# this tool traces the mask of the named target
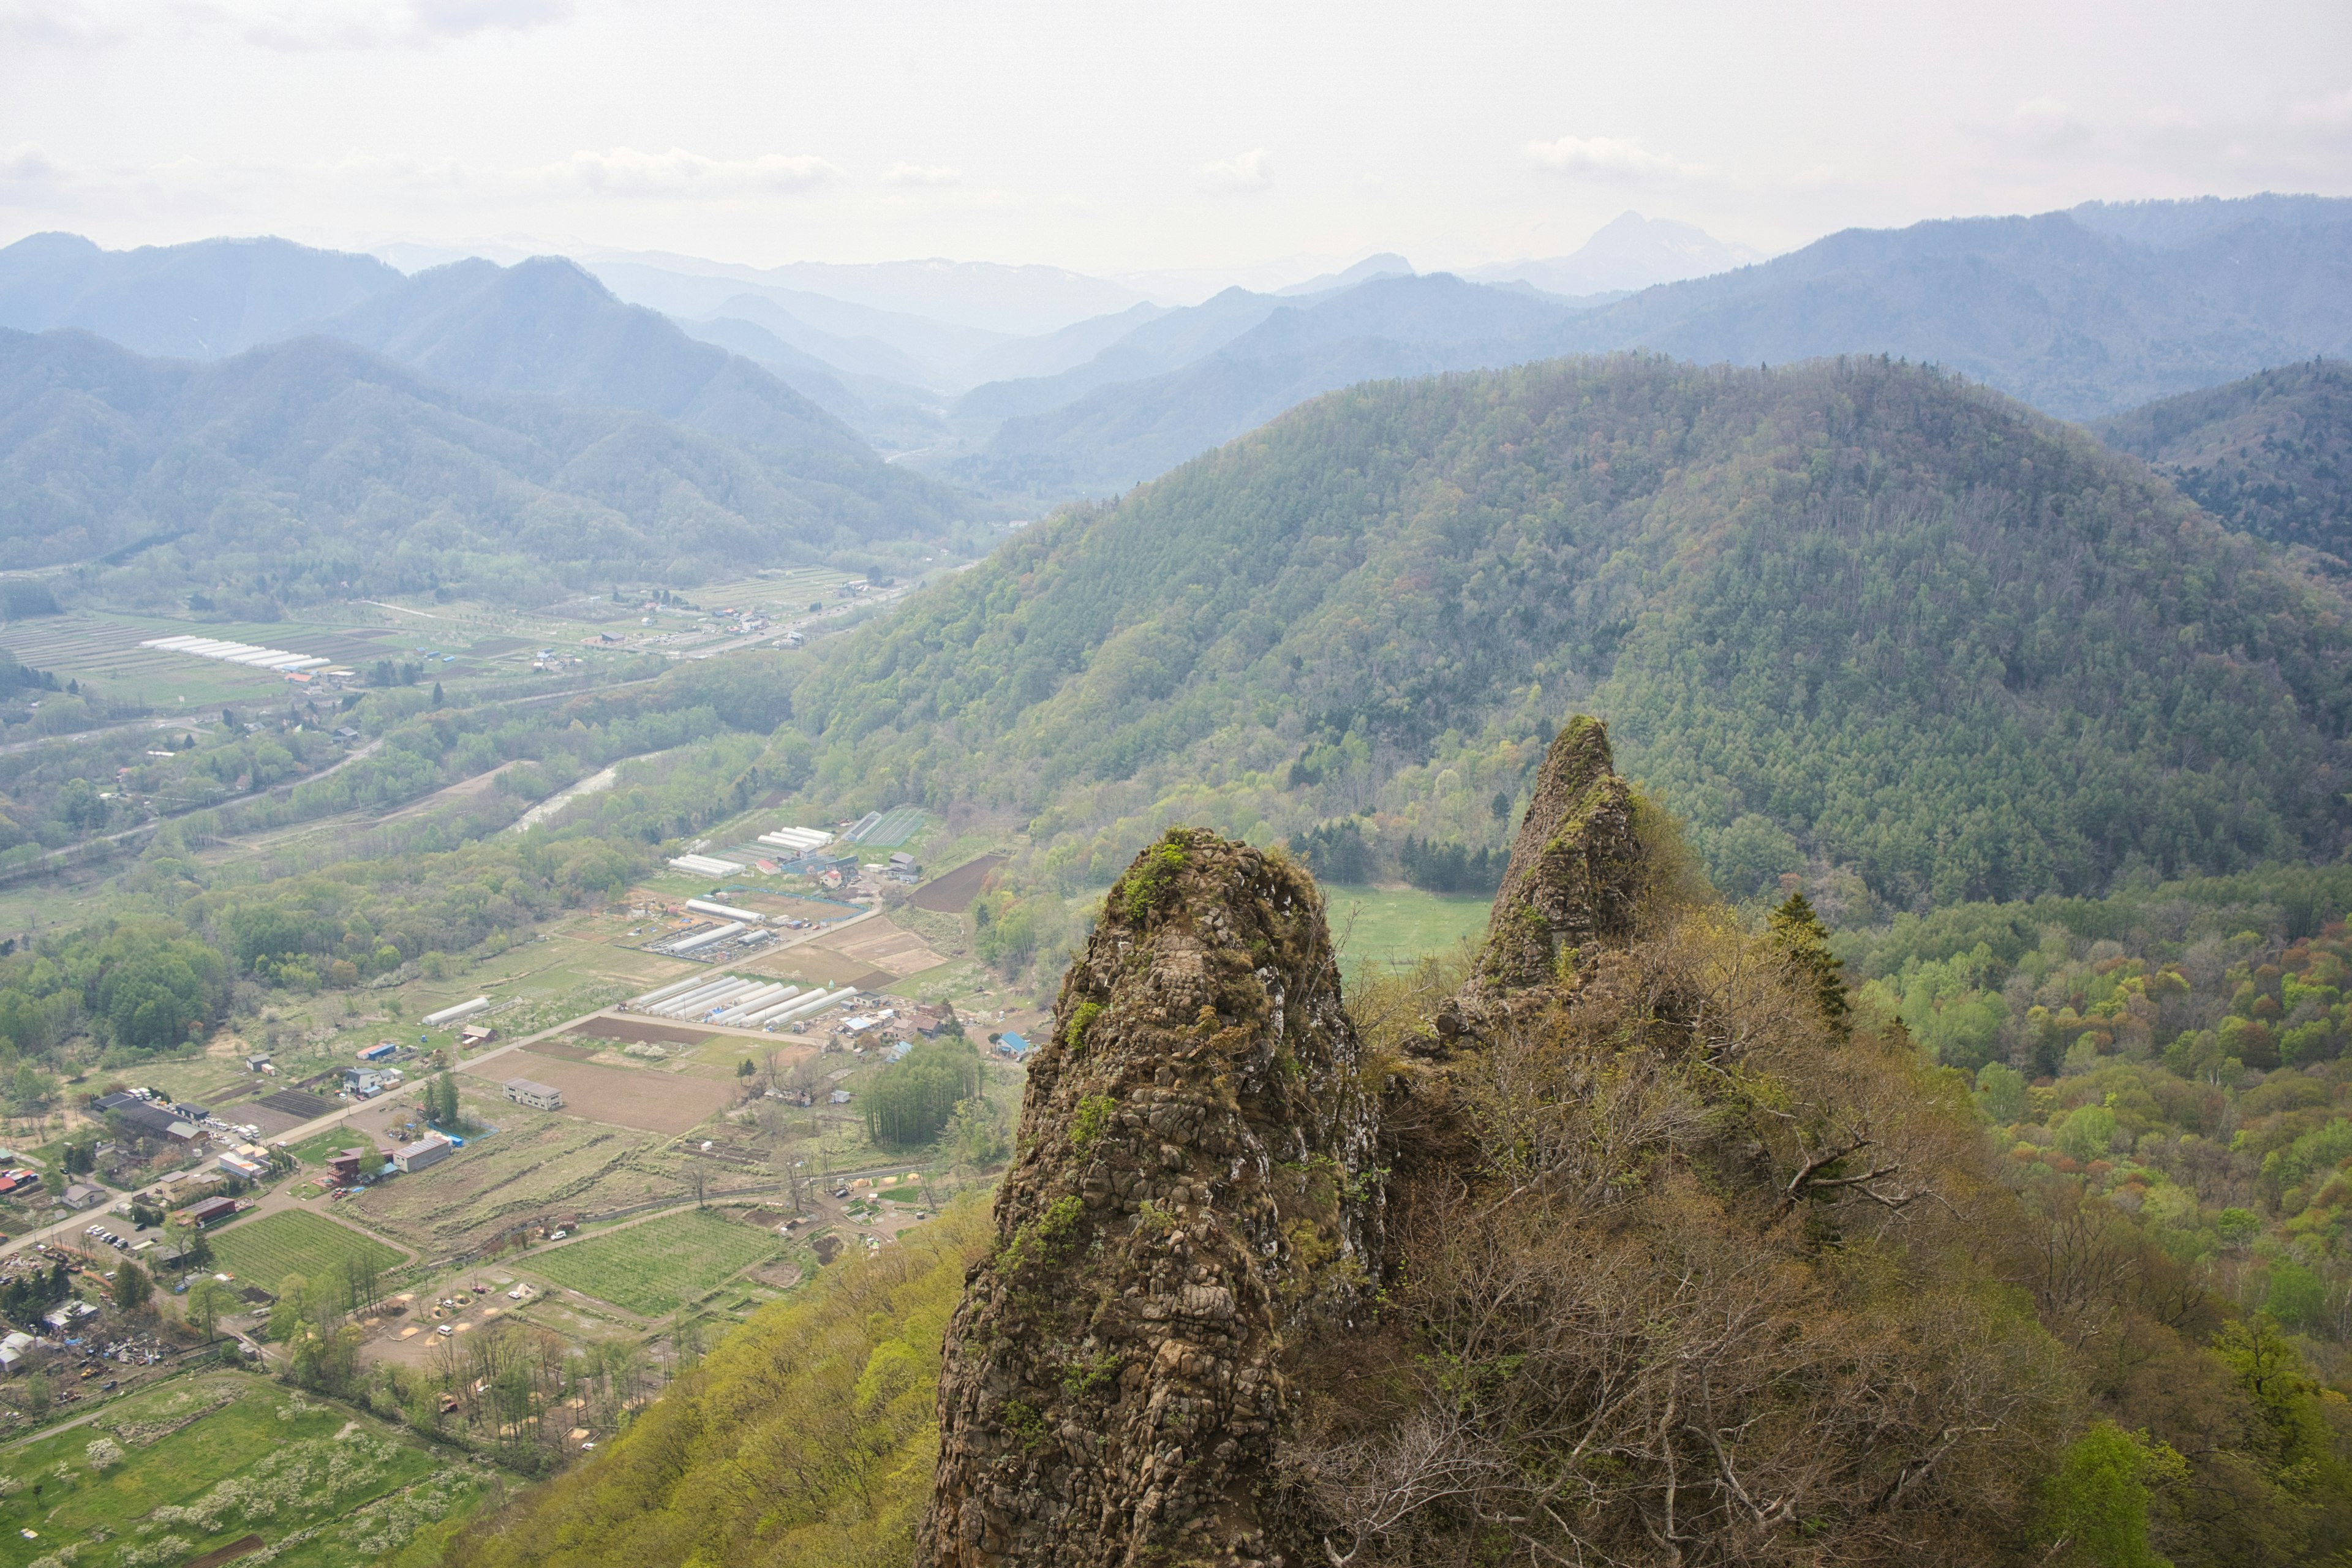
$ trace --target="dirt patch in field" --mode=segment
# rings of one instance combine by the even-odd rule
[[[510,1058],[463,1071],[499,1082],[513,1077],[528,1077],[560,1089],[564,1097],[563,1113],[601,1122],[670,1134],[685,1132],[733,1102],[737,1093],[732,1084],[659,1070],[615,1068],[566,1059],[527,1048],[514,1055],[529,1058],[527,1065]]]
[[[253,1107],[286,1113],[294,1117],[297,1122],[311,1120],[339,1109],[338,1101],[299,1090],[287,1089],[275,1092],[252,1102]]]
[[[611,1016],[598,1016],[569,1031],[574,1035],[634,1043],[666,1043],[698,1045],[712,1037],[708,1032]]]
[[[918,908],[940,912],[960,913],[969,907],[976,897],[988,872],[1003,863],[1007,858],[1002,855],[985,855],[933,879],[918,889],[909,900]]]
[[[263,1549],[265,1542],[258,1534],[249,1534],[222,1547],[188,1561],[184,1568],[216,1568]]]
[[[894,983],[896,979],[938,966],[947,961],[929,948],[920,935],[901,928],[884,917],[862,922],[838,934],[810,945],[835,952],[868,971],[884,971],[883,984]],[[862,978],[856,982],[864,989],[867,983]]]

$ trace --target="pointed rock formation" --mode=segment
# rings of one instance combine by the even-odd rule
[[[1014,1163],[996,1202],[997,1249],[973,1274],[948,1336],[940,1389],[941,1455],[917,1561],[955,1567],[1263,1562],[1276,1437],[1286,1413],[1280,1358],[1286,1342],[1324,1323],[1343,1327],[1360,1315],[1383,1249],[1376,1116],[1316,888],[1290,862],[1201,831],[1176,829],[1144,852],[1110,892],[1088,946],[1063,982],[1052,1040],[1032,1059]]]
[[[1580,716],[1568,722],[1549,747],[1528,810],[1524,817],[1490,919],[1487,944],[1465,996],[1472,1005],[1498,1003],[1513,993],[1571,979],[1585,948],[1625,943],[1633,934],[1643,852],[1635,830],[1635,799],[1632,787],[1616,773],[1604,723]]]

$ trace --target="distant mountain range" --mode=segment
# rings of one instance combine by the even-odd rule
[[[1660,284],[1727,271],[1764,259],[1761,252],[1717,239],[1694,226],[1646,217],[1630,210],[1602,227],[1576,252],[1561,258],[1495,264],[1464,270],[1463,276],[1482,282],[1521,282],[1548,292],[1570,297],[1636,290]]]
[[[1639,348],[1699,363],[1781,363],[1839,354],[1880,354],[1938,363],[2064,417],[2084,420],[2305,357],[2352,353],[2352,201],[2261,196],[2242,201],[2094,205],[2032,218],[1976,219],[1837,234],[1785,257],[1708,278],[1659,286],[1615,301],[1559,299],[1517,280],[1484,287],[1443,277],[1381,277],[1319,302],[1243,296],[1158,318],[1059,378],[974,388],[954,405],[968,449],[925,459],[944,477],[1037,499],[1116,492],[1252,428],[1286,406],[1354,381],[1490,367],[1559,354]],[[1482,297],[1501,298],[1516,285],[1520,308],[1506,329]],[[1158,345],[1194,326],[1180,349]]]
[[[338,336],[470,395],[543,396],[656,416],[855,489],[871,483],[871,448],[1021,508],[1128,489],[1312,396],[1354,382],[1487,368],[1568,353],[1639,349],[1701,363],[1779,363],[1846,353],[1934,362],[2066,418],[2094,419],[2314,357],[2352,353],[2352,201],[2267,195],[2240,200],[2084,205],[2065,212],[1847,231],[1761,263],[1688,226],[1625,214],[1570,257],[1479,268],[1475,278],[1416,274],[1405,257],[1385,253],[1273,292],[1234,289],[1179,310],[1061,269],[919,262],[873,268],[741,268],[660,255],[568,261],[458,262],[405,278],[380,261],[259,239],[109,253],[72,236],[41,235],[0,250],[0,327],[86,329],[142,353],[214,359],[309,331]],[[1719,266],[1730,268],[1620,295],[1610,285]],[[919,515],[955,508],[927,490]]]
[[[81,331],[0,331],[0,564],[20,567],[105,558],[115,573],[96,585],[117,595],[173,595],[196,584],[261,614],[277,605],[341,594],[449,586],[542,600],[620,574],[688,582],[751,565],[822,558],[943,533],[963,504],[927,479],[883,462],[863,438],[755,364],[690,338],[660,314],[623,304],[571,262],[543,259],[509,268],[465,263],[394,281],[305,334],[205,363],[146,358]]]

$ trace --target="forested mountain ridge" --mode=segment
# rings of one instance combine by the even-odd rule
[[[142,353],[205,359],[222,357],[280,337],[303,324],[343,310],[402,280],[396,269],[372,257],[317,249],[278,238],[213,239],[184,245],[109,251],[77,235],[47,232],[0,248],[0,326],[32,332],[68,327],[89,331]]]
[[[919,480],[895,494],[891,475],[867,495],[782,459],[637,411],[586,407],[549,397],[469,395],[334,339],[304,338],[208,364],[144,359],[82,332],[0,333],[0,561],[14,568],[93,558],[157,541],[98,584],[107,593],[173,602],[193,585],[216,590],[248,614],[314,598],[460,585],[539,603],[619,573],[675,574],[802,558],[940,526]]]
[[[430,269],[319,326],[320,333],[361,345],[451,386],[486,395],[543,395],[590,406],[635,409],[709,433],[752,450],[775,452],[845,483],[916,493],[927,488],[918,479],[892,474],[855,432],[750,361],[688,336],[677,325],[655,311],[624,303],[575,263],[542,257],[504,268],[478,259]]]
[[[2090,418],[2313,354],[2352,353],[2352,202],[2264,195],[2235,201],[2097,205],[2032,216],[1949,219],[1894,230],[1845,230],[1766,263],[1647,290],[1591,315],[1570,346],[1590,349],[1637,347],[1706,363],[1780,363],[1825,354],[1884,353],[1940,363],[2065,418]]]
[[[853,638],[795,694],[796,727],[814,746],[814,792],[827,799],[986,807],[1029,820],[1035,847],[1012,875],[1066,893],[1101,885],[1159,828],[1177,819],[1276,837],[1351,818],[1385,862],[1406,838],[1496,844],[1544,738],[1570,704],[1611,718],[1623,767],[1685,818],[1714,872],[1739,897],[1807,866],[1847,888],[1853,910],[2072,889],[2340,850],[2352,652],[2340,598],[2224,531],[2137,461],[1994,394],[1923,368],[1855,359],[1768,372],[1706,370],[1628,355],[1355,388],[1325,397],[1111,505],[1071,510]]]
[[[2352,367],[2342,361],[2316,360],[2264,371],[2244,380],[2158,402],[2102,422],[2095,430],[2107,443],[2147,460],[2205,509],[2232,527],[2281,543],[2305,545],[2352,563]]]

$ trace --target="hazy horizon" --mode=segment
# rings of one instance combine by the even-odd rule
[[[929,0],[850,16],[708,5],[687,11],[584,0],[226,0],[199,7],[106,0],[0,0],[0,241],[64,228],[113,247],[268,233],[320,246],[669,252],[756,267],[938,258],[1055,266],[1109,279],[1307,272],[1396,250],[1427,271],[1564,255],[1629,208],[1769,255],[1843,227],[2192,195],[2352,194],[2352,14],[2308,0],[2233,8],[1995,5],[1947,20],[1831,4],[1770,12],[1703,4],[1624,15],[1594,7],[1199,7],[1169,18],[1039,3],[973,14]]]

